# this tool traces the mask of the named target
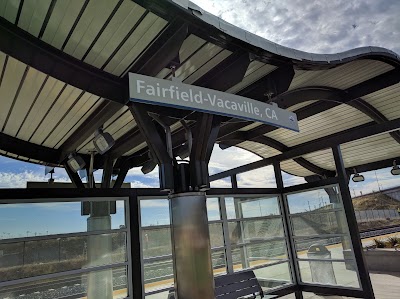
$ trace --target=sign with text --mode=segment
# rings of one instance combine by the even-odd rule
[[[134,102],[139,102],[144,103],[199,111],[242,119],[261,122],[267,124],[292,130],[299,131],[296,114],[280,108],[276,105],[272,105],[240,96],[223,92],[186,84],[180,82],[167,80],[131,73],[129,73],[130,100]]]

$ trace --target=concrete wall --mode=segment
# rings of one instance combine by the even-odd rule
[[[398,210],[373,210],[355,211],[355,215],[357,220],[357,222],[364,222],[377,220],[394,219],[400,219],[400,214],[396,211]]]
[[[371,271],[397,272],[400,272],[400,251],[396,251],[393,249],[373,249],[364,251],[364,255],[367,263],[368,269]]]

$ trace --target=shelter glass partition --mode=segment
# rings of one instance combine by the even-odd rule
[[[95,289],[106,289],[115,298],[124,298],[133,292],[128,286],[130,258],[130,235],[126,220],[129,216],[127,197],[86,197],[84,198],[53,198],[0,200],[0,219],[7,219],[13,225],[1,226],[0,253],[0,298],[56,298],[93,296]],[[105,206],[116,200],[116,210],[114,214],[104,215],[93,220],[90,215],[81,215],[81,207],[83,203],[91,205],[100,203]]]
[[[287,204],[291,238],[293,239],[293,250],[295,254],[294,258],[299,270],[299,281],[304,284],[314,284],[341,287],[360,288],[359,276],[351,243],[350,236],[339,188],[336,184],[331,186],[326,186],[316,189],[286,194],[285,196]]]

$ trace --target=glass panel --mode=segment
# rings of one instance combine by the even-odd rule
[[[325,189],[320,189],[302,192],[301,193],[289,194],[287,195],[287,199],[290,213],[293,214],[301,213],[318,212],[329,210],[336,208],[342,209],[341,198],[337,186],[330,186]]]
[[[81,216],[81,203],[78,198],[76,202],[50,202],[36,203],[0,204],[0,219],[11,219],[6,226],[2,224],[2,238],[6,239],[27,237],[59,234],[79,232],[84,232],[88,230],[87,216]],[[119,198],[108,198],[111,200],[117,200],[116,207],[116,214],[111,214],[111,225],[110,229],[118,229],[125,226],[125,214],[124,201]]]
[[[159,261],[151,262],[144,262],[144,274],[145,292],[148,292],[152,290],[170,287],[174,285],[173,264],[172,259],[168,259]]]
[[[239,247],[232,249],[232,257],[234,265],[235,270],[248,268],[258,266],[265,264],[275,263],[278,260],[287,259],[287,253],[285,240],[276,240],[274,241],[269,241],[265,243],[253,244]]]
[[[31,241],[8,244],[0,244],[0,251],[2,254],[0,257],[0,281],[12,280],[40,275],[103,265],[118,263],[126,261],[126,236],[125,232],[88,236],[81,236],[43,240]],[[90,249],[91,243],[96,251],[90,261],[88,258],[88,252]],[[101,247],[101,251],[96,249]]]
[[[257,279],[264,290],[282,286],[283,285],[291,283],[291,277],[288,262],[278,264],[270,265],[259,269],[255,269],[254,272]]]
[[[353,259],[354,257],[351,248],[351,242],[349,237],[336,237],[332,238],[317,238],[295,239],[295,244],[298,258],[305,258],[310,259],[314,258],[343,259]]]
[[[222,225],[221,223],[211,223],[213,224],[209,224],[209,230],[210,238],[211,248],[224,246],[223,232]]]
[[[50,298],[54,299],[63,298],[79,298],[87,296],[88,292],[88,286],[89,280],[93,285],[90,287],[103,290],[107,289],[107,283],[108,281],[112,282],[113,297],[114,299],[125,298],[127,297],[127,272],[125,267],[117,268],[81,274],[66,276],[58,278],[36,281],[36,282],[20,284],[16,286],[7,287],[3,287],[0,292],[0,298]]]
[[[347,225],[345,216],[343,211],[337,211],[335,212],[329,212],[319,213],[313,212],[309,213],[309,212],[298,214],[295,216],[291,216],[291,220],[293,229],[293,234],[301,236],[314,235],[339,234],[347,232]]]
[[[218,198],[207,198],[207,207],[208,221],[220,220],[221,218],[220,211],[219,202]]]
[[[154,228],[150,227],[148,228],[142,228],[142,235],[141,233],[143,248],[143,257],[146,258],[150,257],[168,255],[172,253],[170,227]]]
[[[243,173],[237,174],[237,182],[239,188],[276,188],[274,169],[272,165],[257,169]]]
[[[274,215],[280,215],[280,212],[278,198],[277,196],[265,196],[261,197],[239,197],[235,198],[229,197],[225,198],[226,203],[227,215],[228,219],[259,217]]]
[[[340,296],[331,296],[317,295],[313,293],[303,292],[302,291],[303,298],[306,299],[324,299],[328,298],[335,299],[333,298],[342,299],[358,299],[354,297]],[[286,297],[281,297],[284,298]]]
[[[149,226],[168,225],[170,224],[169,205],[168,199],[140,199],[141,221],[141,226],[144,227]]]
[[[226,262],[225,251],[223,250],[219,251],[216,251],[212,252],[212,262],[214,275],[220,275],[225,274],[227,273],[226,268]]]
[[[281,217],[272,219],[254,220],[249,220],[238,222],[228,222],[229,236],[232,244],[246,243],[257,240],[263,240],[267,238],[278,237],[284,237],[284,231]]]
[[[349,262],[314,261],[299,261],[300,272],[301,276],[301,280],[308,283],[330,285],[338,285],[342,286],[359,288],[359,283],[356,271],[352,270],[356,268],[356,266]]]

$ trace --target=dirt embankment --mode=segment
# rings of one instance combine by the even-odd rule
[[[378,193],[369,194],[353,198],[353,204],[355,211],[374,210],[394,209],[397,210],[400,206],[400,201],[398,201],[384,194],[380,193],[376,192]]]

